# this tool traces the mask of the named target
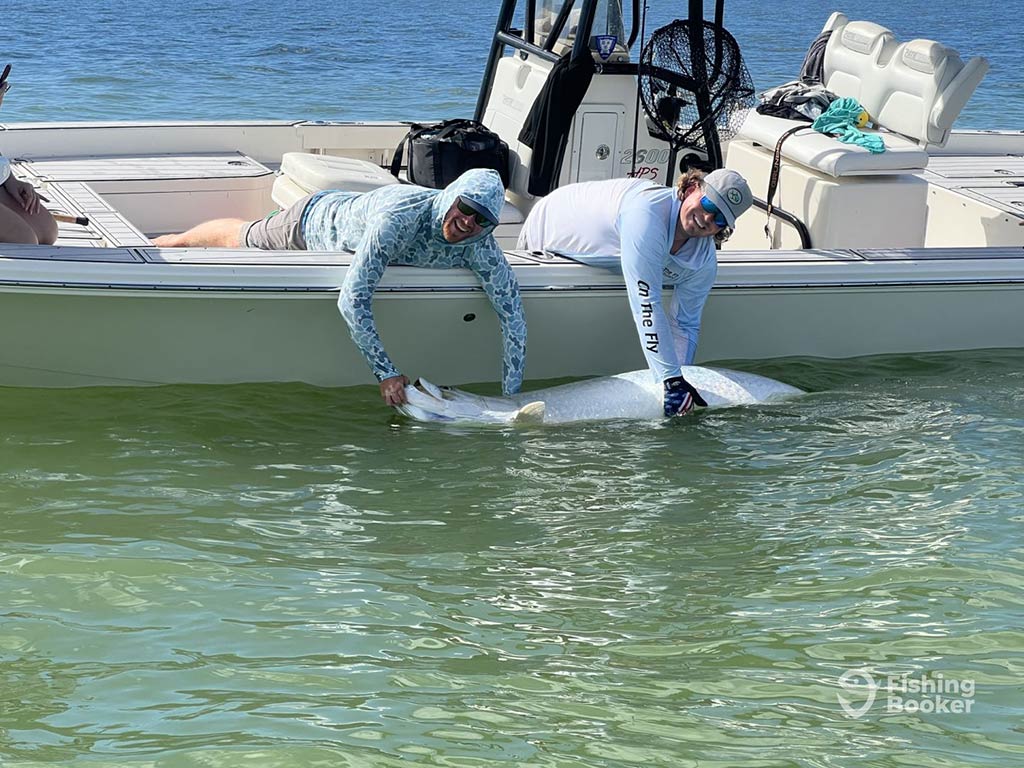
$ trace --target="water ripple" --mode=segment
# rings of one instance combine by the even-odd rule
[[[80,761],[95,765],[465,765],[842,766],[897,765],[912,753],[916,764],[1003,766],[1019,757],[1024,634],[1018,629],[1024,594],[1019,503],[1024,480],[1019,353],[986,353],[834,362],[799,360],[746,365],[816,391],[782,407],[705,413],[677,424],[620,424],[480,431],[418,428],[380,408],[374,388],[334,391],[297,386],[173,387],[142,390],[7,390],[2,400],[0,588],[5,596],[0,635],[0,762],[14,766]],[[838,696],[864,697],[840,683],[851,669],[875,675],[936,675],[975,682],[973,712],[955,716],[887,712],[881,699],[860,720],[845,716]]]

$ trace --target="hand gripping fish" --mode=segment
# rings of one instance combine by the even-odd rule
[[[513,425],[561,424],[576,422],[620,419],[651,420],[663,418],[663,388],[659,382],[654,381],[648,368],[613,376],[596,378],[505,397],[482,396],[454,388],[437,386],[421,378],[406,388],[407,404],[397,407],[400,412],[417,421],[472,424]],[[775,403],[803,394],[802,390],[764,376],[732,370],[697,366],[683,366],[682,375],[704,396],[709,408]]]

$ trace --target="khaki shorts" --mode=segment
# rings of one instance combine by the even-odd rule
[[[302,227],[305,210],[313,195],[308,195],[286,209],[274,211],[263,219],[244,223],[240,229],[239,240],[242,247],[251,247],[266,250],[306,250]]]

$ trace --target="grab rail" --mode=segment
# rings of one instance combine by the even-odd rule
[[[812,249],[810,233],[805,224],[793,214],[775,205],[772,210],[772,215],[794,227],[799,235],[802,249]],[[768,206],[766,201],[755,196],[753,198],[754,206],[763,211],[767,212]]]

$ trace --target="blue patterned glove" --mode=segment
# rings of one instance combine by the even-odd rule
[[[664,415],[668,417],[684,415],[690,412],[696,404],[706,408],[707,403],[696,389],[681,375],[667,379],[663,382],[664,390]]]

